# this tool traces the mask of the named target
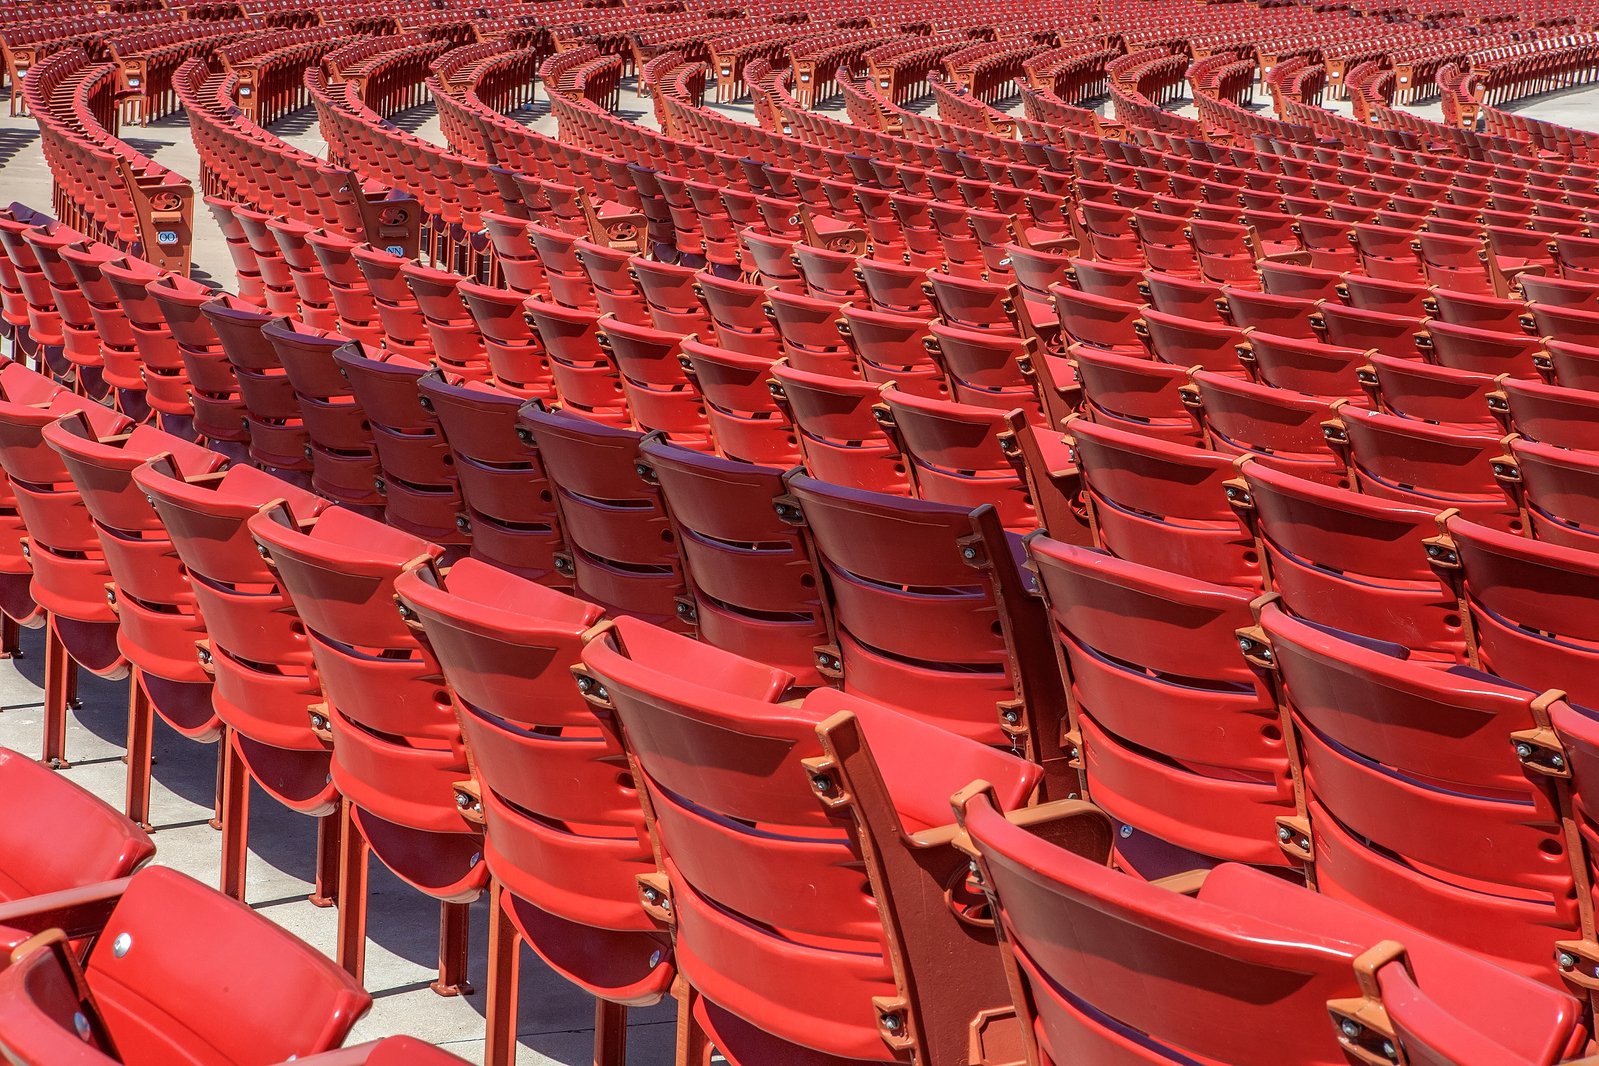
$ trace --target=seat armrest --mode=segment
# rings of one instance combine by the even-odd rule
[[[104,928],[126,889],[129,879],[123,878],[8,902],[0,903],[0,927],[26,932],[30,936],[49,929],[59,928],[72,940],[97,934]]]

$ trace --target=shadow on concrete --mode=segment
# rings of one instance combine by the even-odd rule
[[[39,132],[20,129],[0,129],[0,167],[2,167],[39,141]]]

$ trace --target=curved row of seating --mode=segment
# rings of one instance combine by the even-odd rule
[[[0,370],[0,461],[12,494],[0,546],[0,605],[14,624],[48,626],[45,759],[61,761],[74,671],[130,680],[128,816],[146,819],[153,719],[219,748],[224,893],[243,895],[250,783],[318,822],[318,901],[338,905],[337,962],[363,974],[370,855],[441,906],[438,992],[463,991],[469,902],[490,894],[489,1062],[513,1059],[519,942],[598,1001],[595,1062],[625,1062],[626,1007],[678,999],[680,1063],[1013,1062],[1160,1056],[1245,1061],[1357,1061],[1558,1062],[1587,1050],[1596,958],[1587,772],[1599,736],[1590,713],[1592,414],[1599,400],[1594,171],[1510,138],[1391,125],[1319,144],[1308,126],[1241,110],[1257,55],[1227,50],[1274,18],[1130,14],[1105,70],[1118,120],[1052,119],[1069,105],[1036,92],[1013,130],[974,98],[939,90],[939,119],[914,114],[877,83],[848,85],[892,130],[813,113],[791,69],[755,52],[741,68],[765,126],[704,106],[705,65],[674,49],[645,61],[664,133],[617,116],[624,8],[539,65],[560,135],[545,137],[502,115],[539,47],[513,41],[452,52],[459,15],[421,18],[439,37],[377,35],[305,69],[331,155],[355,179],[337,188],[281,180],[319,167],[229,108],[240,79],[196,61],[179,72],[243,292],[219,293],[15,204],[0,222],[0,308],[16,342],[54,376],[13,361]],[[899,32],[838,9],[830,25],[781,29],[788,64],[853,57]],[[333,204],[411,203],[426,213],[421,248],[382,246]],[[447,147],[385,121],[424,92],[436,97]],[[1192,76],[1210,102],[1195,121],[1159,107]],[[71,967],[37,946],[16,965]],[[879,20],[941,17],[918,3]],[[1283,14],[1290,33],[1324,20]]]

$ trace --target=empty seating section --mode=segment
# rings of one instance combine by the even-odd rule
[[[595,1066],[628,1062],[629,1009],[676,1001],[676,1066],[1063,1065],[1098,1062],[1548,1064],[1593,1053],[1599,988],[1599,720],[1599,216],[1599,135],[1525,117],[1510,105],[1595,80],[1599,7],[1590,2],[1305,5],[859,0],[584,4],[583,0],[48,1],[0,10],[11,110],[37,122],[54,202],[0,207],[0,653],[18,654],[23,626],[44,631],[42,763],[0,747],[0,1058],[19,1063],[459,1062],[408,1037],[341,1047],[363,1011],[368,931],[390,920],[370,860],[439,906],[437,994],[468,994],[471,904],[487,895],[486,1063],[516,1062],[524,946],[595,1002]],[[215,749],[221,892],[148,862],[155,720]],[[338,908],[330,960],[245,907],[253,791],[315,821],[313,904]],[[119,812],[60,777],[80,669],[128,686],[126,785]],[[118,134],[183,113],[200,163],[191,183]],[[194,232],[219,230],[235,292],[193,267]],[[313,122],[320,151],[285,140],[290,117]]]

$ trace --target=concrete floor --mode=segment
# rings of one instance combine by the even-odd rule
[[[352,1034],[352,1041],[409,1033],[477,1062],[482,1056],[483,995],[443,999],[426,989],[436,961],[437,907],[373,864],[367,981],[376,1003]],[[248,900],[258,911],[325,951],[333,950],[336,915],[308,904],[315,838],[315,824],[275,805],[257,790],[253,801]],[[207,825],[213,793],[216,748],[197,745],[158,725],[152,814],[159,861],[213,884],[219,875],[220,836]],[[588,1064],[592,1038],[592,1002],[524,951],[519,1027],[521,1064]],[[63,773],[119,807],[123,800],[126,685],[85,677],[81,690],[83,709],[74,713],[67,743],[73,765]],[[25,633],[23,657],[0,664],[0,744],[31,755],[39,750],[42,732],[42,639],[37,630]],[[0,204],[17,201],[48,212],[51,204],[50,176],[37,147],[37,128],[31,119],[0,116]],[[130,143],[181,174],[197,176],[200,164],[182,116],[148,127],[130,127],[123,132]],[[637,1066],[670,1063],[673,1045],[673,1008],[668,1003],[632,1014],[629,1061]],[[195,222],[194,276],[230,289],[235,275],[220,234],[202,207]],[[1599,87],[1548,96],[1519,109],[1529,114],[1588,128],[1599,126]],[[283,119],[276,131],[286,139],[317,154],[324,149],[313,111],[306,110]],[[473,909],[473,981],[481,991],[484,978],[486,907],[481,901]],[[430,105],[396,117],[398,123],[428,139],[439,140],[437,117]],[[516,117],[533,127],[553,134],[553,121],[543,100]],[[624,89],[623,107],[630,117],[654,125],[649,103]],[[722,110],[748,118],[748,104]]]

